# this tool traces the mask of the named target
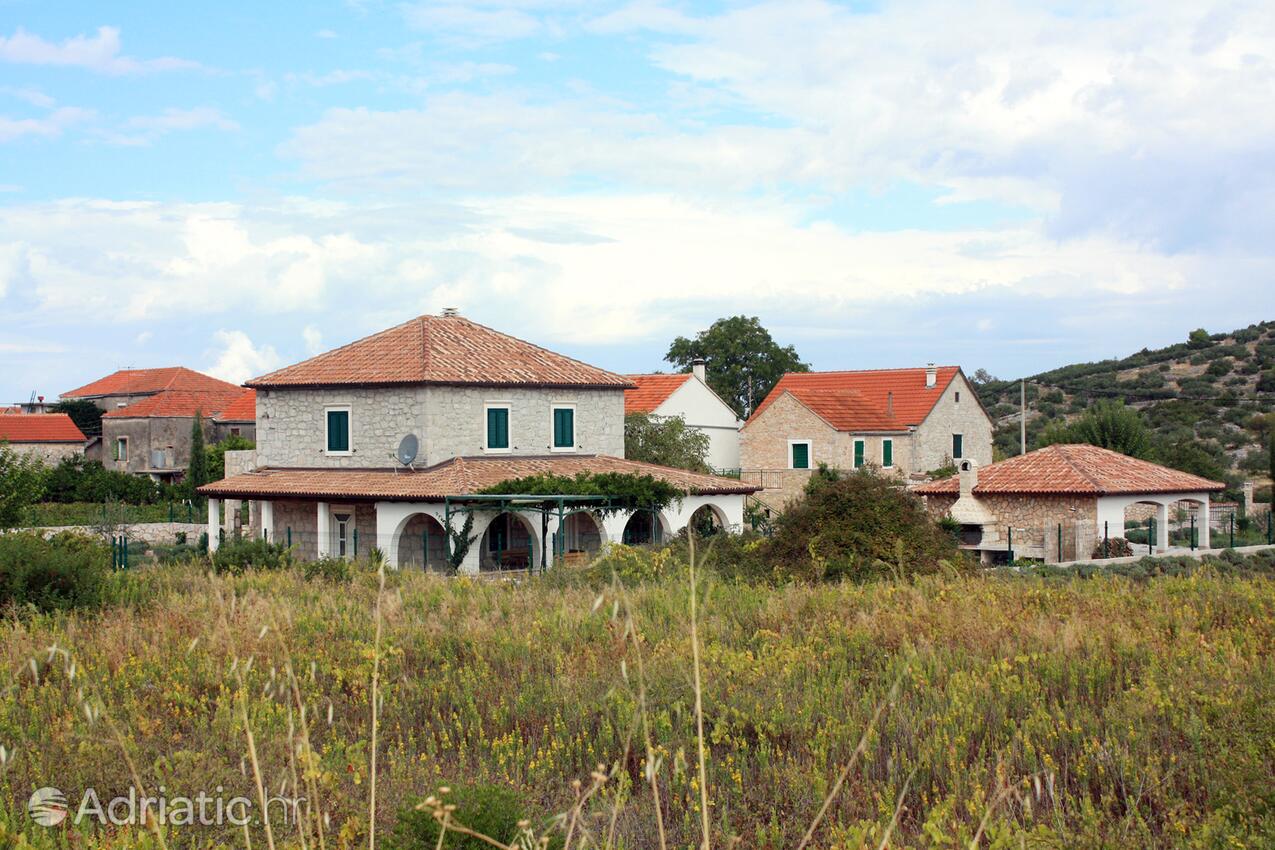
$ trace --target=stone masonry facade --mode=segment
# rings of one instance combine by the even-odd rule
[[[163,452],[163,469],[183,469],[189,466],[193,417],[143,417],[138,418],[103,418],[102,423],[102,461],[106,468],[137,474],[142,474],[153,468],[151,454],[153,450]],[[127,438],[127,460],[115,460],[115,444],[119,437]],[[210,420],[204,419],[205,442],[212,442],[213,433]]]
[[[264,467],[337,468],[389,467],[402,436],[414,432],[420,441],[417,465],[432,465],[459,456],[484,455],[487,404],[509,404],[510,450],[501,454],[542,455],[551,453],[552,405],[575,405],[576,452],[624,457],[623,389],[536,389],[454,386],[410,386],[307,389],[262,389],[258,391],[257,464]],[[345,455],[326,454],[326,410],[342,406],[350,407],[351,454]]]
[[[11,443],[8,447],[16,453],[37,458],[46,465],[55,465],[65,458],[83,454],[85,446],[81,443],[55,442],[51,443]]]
[[[963,457],[973,459],[980,467],[993,463],[993,424],[978,401],[974,390],[959,372],[943,391],[942,396],[928,416],[915,430],[907,463],[906,473],[923,473],[937,469],[952,461],[952,434],[963,434]]]
[[[1058,530],[1062,526],[1064,560],[1075,551],[1074,557],[1083,558],[1090,555],[1096,538],[1097,502],[1093,496],[1082,496],[1015,494],[990,494],[977,497],[978,502],[986,507],[997,520],[995,542],[1006,543],[1007,529],[1013,527],[1015,551],[1029,557],[1041,557],[1049,561],[1058,561]],[[946,516],[958,499],[957,494],[924,496],[927,510],[936,520]]]

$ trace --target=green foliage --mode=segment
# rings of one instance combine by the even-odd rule
[[[261,538],[227,540],[212,556],[212,566],[215,573],[227,573],[233,575],[242,575],[247,569],[262,570],[277,570],[289,568],[293,563],[292,553],[285,543],[273,543]]]
[[[225,455],[226,451],[249,450],[255,448],[255,443],[239,435],[230,435],[219,442],[207,447],[206,473],[210,481],[221,480],[225,475]]]
[[[706,459],[710,443],[708,435],[699,430],[688,428],[683,417],[664,417],[641,413],[630,413],[625,416],[625,458],[632,460],[700,472],[710,472]]]
[[[66,413],[84,435],[92,437],[102,435],[101,420],[104,412],[91,401],[83,399],[65,399],[50,407],[50,412],[59,413]]]
[[[708,383],[717,394],[729,404],[741,418],[746,418],[765,397],[786,372],[808,372],[809,365],[801,361],[793,346],[779,346],[757,318],[740,315],[720,319],[691,339],[679,336],[670,345],[664,360],[689,373],[694,359],[706,359],[706,375]]]
[[[1188,339],[1188,347],[1195,349],[1200,349],[1208,347],[1213,343],[1209,334],[1204,328],[1199,328],[1190,332]]]
[[[445,530],[449,538],[450,546],[449,565],[451,574],[458,572],[471,546],[477,539],[477,535],[473,533],[474,521],[474,515],[471,511],[466,516],[461,528],[457,529],[448,526]]]
[[[41,611],[52,611],[95,607],[101,603],[104,590],[110,575],[110,549],[98,539],[67,533],[55,535],[47,540],[35,532],[22,532],[0,535],[0,608],[30,605]]]
[[[135,505],[154,504],[171,495],[170,491],[145,476],[137,476],[115,470],[108,470],[99,462],[89,460],[80,454],[62,459],[56,466],[49,470],[45,480],[46,491],[44,497],[47,501],[64,503],[81,502],[101,503],[108,502],[121,502]]]
[[[605,514],[611,514],[641,509],[659,511],[680,500],[686,494],[671,484],[649,475],[608,472],[604,473],[581,473],[573,477],[546,474],[507,480],[482,491],[483,494],[504,495],[587,496],[610,500],[610,505],[591,508]]]
[[[199,487],[210,482],[209,473],[208,458],[205,448],[204,425],[201,411],[196,410],[192,423],[191,434],[191,459],[184,483],[192,493]]]
[[[525,818],[525,805],[518,793],[508,787],[487,783],[449,785],[450,792],[441,798],[445,804],[456,806],[449,818],[462,826],[507,845],[513,845],[520,832],[519,822]],[[440,822],[434,815],[432,806],[423,810],[409,805],[400,811],[393,830],[383,843],[384,850],[491,850],[491,843],[475,837],[450,831],[442,837]]]
[[[1042,433],[1040,446],[1061,443],[1086,443],[1114,450],[1134,457],[1145,458],[1153,453],[1152,434],[1141,416],[1135,409],[1127,407],[1121,402],[1102,400],[1093,405],[1089,412],[1070,423],[1053,423]]]
[[[307,581],[313,581],[317,580],[334,584],[347,584],[351,582],[354,576],[354,570],[350,561],[346,559],[337,557],[326,557],[303,562],[301,566],[302,572]]]
[[[7,443],[0,442],[0,529],[21,525],[27,520],[31,506],[38,502],[45,490],[45,469],[37,457],[11,449]]]

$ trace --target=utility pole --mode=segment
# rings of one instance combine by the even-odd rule
[[[1020,454],[1026,454],[1026,408],[1025,385],[1025,380],[1020,381]]]

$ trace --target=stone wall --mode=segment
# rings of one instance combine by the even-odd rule
[[[981,466],[991,465],[993,458],[993,424],[980,404],[973,389],[959,372],[947,387],[927,418],[917,428],[915,434],[915,447],[909,471],[925,472],[940,468],[952,460],[952,434],[963,434],[963,456],[974,460]]]
[[[1087,557],[1100,534],[1097,528],[1097,502],[1093,496],[990,494],[977,497],[978,502],[987,508],[996,519],[995,534],[985,534],[984,540],[1002,547],[1007,543],[1009,527],[1013,529],[1014,548],[1016,553],[1029,557],[1040,557],[1052,562],[1067,557]],[[936,519],[947,516],[958,497],[953,495],[929,495],[925,497],[927,511]],[[1059,553],[1059,525],[1062,529],[1063,551]]]
[[[255,442],[256,438],[256,427],[255,422],[227,422],[213,421],[213,442],[221,442],[234,434],[232,432],[238,431],[237,436],[247,440]]]
[[[189,466],[193,417],[146,417],[142,418],[103,418],[103,464],[107,468],[141,475],[152,468],[150,454],[152,450],[164,450],[164,468],[183,469]],[[128,437],[128,461],[115,461],[115,440],[120,437]],[[206,442],[211,442],[213,430],[209,420],[204,419],[204,433]]]
[[[54,443],[8,443],[9,448],[16,453],[36,458],[46,465],[52,466],[57,464],[64,458],[84,454],[84,443],[75,443],[58,442]]]
[[[623,390],[566,390],[431,386],[335,389],[278,389],[258,391],[257,460],[260,466],[358,468],[393,466],[393,456],[403,435],[414,432],[420,441],[418,465],[432,465],[459,456],[483,455],[487,403],[510,403],[510,451],[502,454],[527,455],[548,454],[552,433],[551,403],[574,403],[577,448],[578,452],[623,456]],[[351,411],[351,453],[347,456],[326,454],[326,408],[348,404]]]

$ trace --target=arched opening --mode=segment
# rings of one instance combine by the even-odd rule
[[[398,567],[403,568],[413,568],[438,571],[447,571],[447,565],[445,533],[440,521],[427,514],[419,513],[411,516],[404,525],[397,541]]]
[[[525,518],[512,512],[498,514],[487,526],[480,541],[480,569],[485,571],[492,570],[515,570],[528,569],[537,562],[534,531]]]
[[[556,544],[565,564],[585,563],[592,559],[601,548],[602,540],[601,527],[591,513],[579,511],[570,514],[564,518],[561,530],[556,535]]]
[[[1182,499],[1172,505],[1169,510],[1170,522],[1169,534],[1171,547],[1178,547],[1192,549],[1210,547],[1212,533],[1218,530],[1217,518],[1213,510],[1205,510],[1203,501],[1198,499]]]
[[[719,509],[712,505],[703,505],[693,512],[687,526],[699,537],[709,537],[724,531],[726,527],[725,517]]]
[[[1124,518],[1123,537],[1131,546],[1134,554],[1151,553],[1158,549],[1164,549],[1169,545],[1171,524],[1175,513],[1163,502],[1147,499],[1131,502],[1124,507]]]
[[[635,546],[648,545],[657,545],[663,541],[663,525],[659,517],[655,512],[648,510],[640,510],[634,512],[627,521],[622,533],[621,542],[627,545]]]

